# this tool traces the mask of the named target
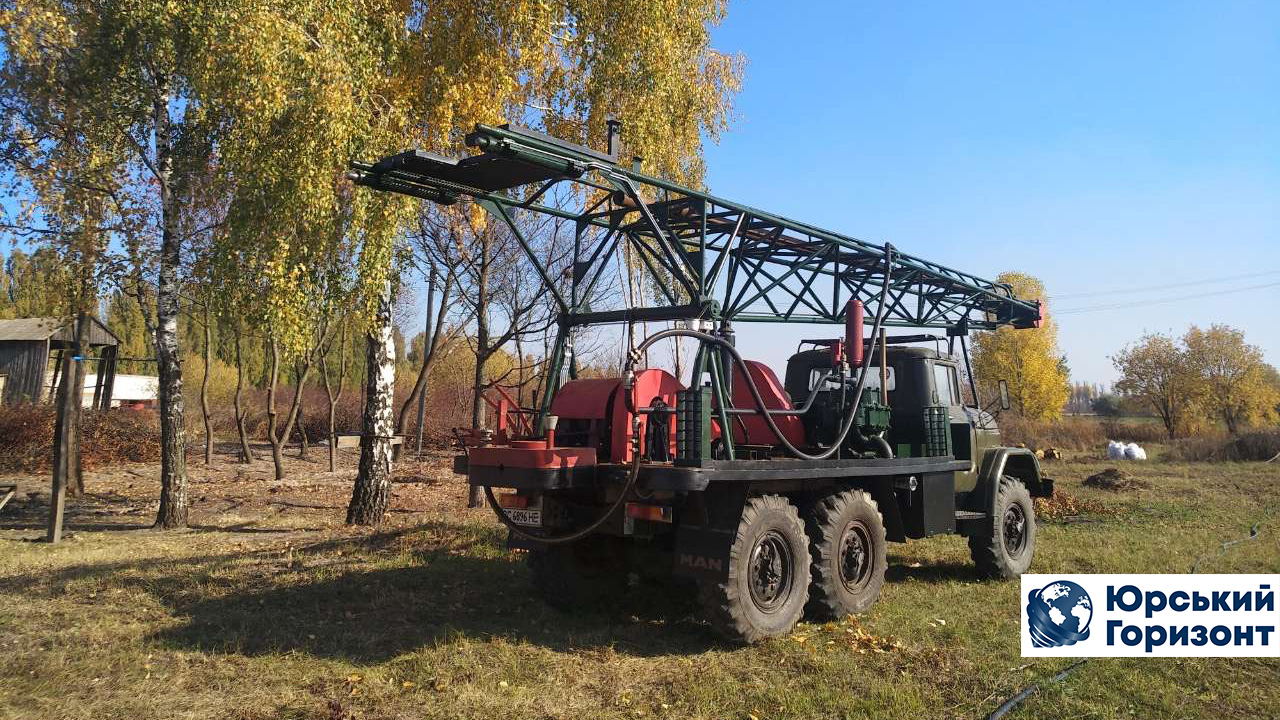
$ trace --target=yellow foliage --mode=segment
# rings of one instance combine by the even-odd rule
[[[975,376],[985,397],[994,397],[1000,380],[1008,382],[1012,409],[1029,418],[1047,420],[1059,417],[1070,393],[1067,372],[1057,346],[1056,326],[1045,310],[1045,319],[1040,328],[1018,329],[1003,327],[991,332],[976,333],[974,340],[973,361]],[[998,276],[998,282],[1009,284],[1019,299],[1045,301],[1046,294],[1042,283],[1032,276],[1015,272],[1006,272]]]
[[[1172,338],[1159,334],[1145,336],[1132,346],[1127,347],[1112,359],[1121,376],[1115,387],[1118,391],[1141,399],[1164,423],[1167,434],[1171,437],[1191,432],[1199,417],[1196,407],[1199,402],[1203,386],[1196,374],[1189,367],[1182,347]]]
[[[1225,325],[1215,324],[1204,330],[1193,325],[1180,340],[1161,334],[1147,335],[1115,356],[1113,362],[1122,375],[1116,386],[1117,390],[1142,399],[1163,421],[1170,437],[1197,433],[1220,420],[1232,434],[1249,425],[1274,423],[1280,413],[1280,376],[1273,367],[1265,363],[1260,349],[1245,342],[1243,333]]]
[[[1249,424],[1273,423],[1277,416],[1277,406],[1280,402],[1280,388],[1272,381],[1275,370],[1265,363],[1261,349],[1245,342],[1243,332],[1222,324],[1215,324],[1203,330],[1193,325],[1184,336],[1185,356],[1189,371],[1196,375],[1203,386],[1202,398],[1207,410],[1221,419],[1233,435]]]

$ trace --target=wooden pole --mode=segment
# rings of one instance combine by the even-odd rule
[[[61,377],[55,376],[57,383],[56,401],[57,405],[53,449],[53,472],[50,505],[50,512],[46,538],[49,543],[61,542],[62,536],[67,486],[76,468],[76,461],[72,435],[78,430],[74,414],[81,399],[81,392],[73,392],[77,376],[77,362],[84,361],[80,353],[74,351],[68,355],[64,347],[59,353],[58,365]],[[82,337],[81,325],[87,335],[87,316],[81,312],[76,321],[76,337]]]
[[[100,364],[100,372],[104,373],[103,389],[100,409],[105,411],[110,409],[113,396],[115,376],[117,372],[118,352],[118,346],[113,345],[104,349],[104,356],[108,358],[105,362]],[[106,371],[101,370],[101,366],[106,366]]]

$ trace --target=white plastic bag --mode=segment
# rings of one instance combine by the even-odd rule
[[[1135,443],[1130,442],[1128,445],[1124,446],[1124,457],[1130,460],[1141,460],[1145,461],[1147,457],[1145,450]]]
[[[1107,448],[1107,457],[1111,460],[1120,460],[1125,458],[1125,452],[1126,446],[1122,443],[1115,441],[1109,441]]]

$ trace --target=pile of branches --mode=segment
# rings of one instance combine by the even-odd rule
[[[156,414],[150,410],[115,409],[107,411],[84,411],[81,450],[82,467],[87,470],[119,463],[159,461],[160,455],[160,431]],[[51,471],[52,451],[56,409],[47,404],[20,404],[0,407],[0,471],[36,473]]]

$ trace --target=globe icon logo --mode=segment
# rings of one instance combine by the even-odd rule
[[[1061,579],[1029,593],[1027,607],[1028,625],[1034,647],[1057,647],[1074,644],[1089,637],[1088,625],[1092,617],[1092,602],[1087,592],[1076,583]]]

